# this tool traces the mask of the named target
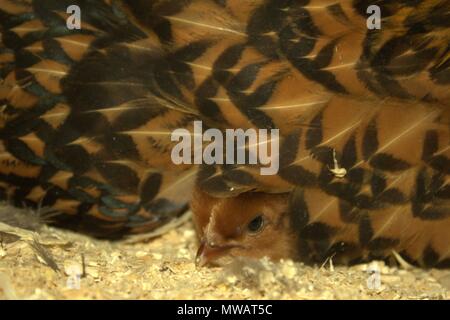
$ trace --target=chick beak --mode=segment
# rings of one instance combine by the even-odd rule
[[[211,246],[211,245],[206,242],[208,241],[203,240],[200,245],[197,252],[195,262],[197,267],[202,267],[221,257],[225,255],[230,248],[229,246]]]

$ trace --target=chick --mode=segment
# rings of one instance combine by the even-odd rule
[[[191,207],[200,244],[197,254],[196,262],[199,266],[203,266],[226,256],[231,257],[243,257],[258,258],[267,257],[274,260],[285,259],[294,259],[298,258],[296,247],[298,239],[297,235],[293,230],[288,208],[289,194],[244,193],[236,197],[228,198],[214,198],[198,188],[194,191]]]

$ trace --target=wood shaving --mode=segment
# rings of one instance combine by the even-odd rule
[[[447,274],[443,271],[390,267],[380,262],[376,266],[380,271],[381,286],[372,291],[367,285],[368,270],[373,267],[367,264],[349,267],[335,265],[314,267],[291,261],[273,262],[266,260],[235,259],[225,266],[210,268],[197,268],[194,263],[197,244],[192,222],[186,223],[149,242],[138,243],[100,241],[78,234],[44,226],[38,233],[0,224],[0,231],[11,233],[21,237],[20,241],[1,245],[4,253],[0,261],[0,299],[209,299],[450,299]],[[36,259],[36,253],[24,240],[37,239],[54,260],[65,272],[57,273]],[[68,276],[80,281],[79,289],[68,287]],[[43,246],[42,242],[52,243],[52,239],[61,245]],[[78,275],[81,269],[84,275]]]

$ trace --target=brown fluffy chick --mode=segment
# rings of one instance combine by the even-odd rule
[[[243,257],[258,258],[267,257],[273,260],[288,259],[297,259],[297,237],[291,226],[290,216],[288,212],[288,194],[245,193],[233,198],[214,198],[197,188],[194,192],[191,207],[193,213],[193,218],[200,244],[197,254],[196,262],[198,266],[203,266],[225,257]]]

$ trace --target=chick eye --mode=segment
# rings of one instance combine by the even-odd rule
[[[253,220],[248,223],[247,227],[248,231],[252,233],[256,233],[260,231],[263,228],[264,224],[264,219],[262,215],[256,216]]]

